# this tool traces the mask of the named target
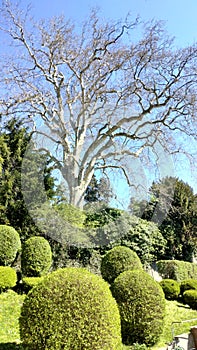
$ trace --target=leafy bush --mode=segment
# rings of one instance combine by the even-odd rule
[[[21,247],[20,237],[16,230],[13,227],[5,225],[0,225],[0,265],[4,266],[8,266],[12,264],[12,263],[15,259],[17,254],[19,251]]]
[[[82,268],[63,268],[55,271],[47,276],[36,286],[29,292],[23,304],[20,319],[20,332],[23,343],[31,350],[52,350],[56,349],[73,350],[77,350],[81,349],[86,350],[118,350],[122,348],[120,322],[120,317],[117,304],[112,296],[107,283],[100,277],[93,274]]]
[[[17,276],[16,272],[13,268],[6,266],[0,266],[0,292],[4,290],[9,288],[13,288],[16,284],[17,280]]]
[[[158,260],[158,258],[165,250],[166,242],[160,231],[158,227],[155,223],[150,221],[144,220],[135,216],[126,214],[125,213],[121,216],[127,221],[128,226],[127,230],[121,235],[121,245],[126,246],[135,251],[144,265],[150,265],[154,261]]]
[[[28,292],[35,286],[43,280],[43,277],[24,277],[22,280],[23,287],[23,291],[27,293]]]
[[[25,243],[22,250],[21,263],[22,272],[24,276],[33,277],[38,277],[42,276],[48,272],[50,267],[52,263],[52,255],[50,246],[47,240],[43,237],[36,236],[28,239]]]
[[[186,290],[183,294],[183,299],[185,304],[187,304],[193,309],[197,310],[197,290]]]
[[[136,253],[129,248],[127,247],[121,246],[117,246],[112,249],[106,253],[102,259],[101,264],[101,273],[103,278],[110,283],[112,283],[117,276],[121,273],[127,270],[138,269],[142,269],[142,265],[140,260]]]
[[[163,279],[160,283],[160,285],[162,288],[164,292],[165,296],[166,299],[171,300],[177,300],[180,294],[180,286],[179,282],[176,281],[171,279]]]
[[[197,280],[193,279],[188,279],[181,281],[180,288],[181,295],[183,295],[183,293],[187,290],[197,290]]]
[[[176,260],[161,260],[157,262],[157,266],[159,274],[161,275],[163,279],[171,279],[179,281],[179,282],[186,279],[192,278],[197,279],[197,265],[194,263]]]
[[[145,344],[148,346],[153,345],[158,340],[163,328],[163,323],[165,308],[165,299],[163,291],[159,284],[149,275],[144,270],[136,270],[132,271],[126,271],[120,274],[115,280],[111,287],[112,293],[118,303],[121,319],[123,343],[132,344],[136,342],[140,344]]]

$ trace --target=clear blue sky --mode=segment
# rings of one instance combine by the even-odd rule
[[[129,11],[134,18],[138,15],[145,20],[153,18],[166,21],[166,27],[170,35],[175,36],[176,38],[176,43],[181,46],[191,44],[197,39],[197,0],[167,0],[163,1],[155,0],[97,0],[99,1],[91,0],[58,0],[54,1],[44,0],[32,0],[35,16],[43,17],[60,14],[64,14],[68,18],[72,18],[78,21],[86,16],[91,8],[97,6],[100,8],[102,16],[115,19],[124,18]],[[22,0],[24,4],[28,1]]]
[[[87,0],[59,0],[53,1],[47,0],[21,0],[22,6],[26,6],[31,1],[32,5],[32,12],[36,19],[63,14],[67,18],[72,18],[74,21],[79,22],[85,18],[89,13],[91,8],[95,7],[99,7],[101,16],[107,19],[124,19],[129,12],[134,19],[138,14],[142,20],[148,20],[153,19],[165,21],[166,28],[170,36],[175,37],[175,44],[180,47],[191,45],[196,41],[197,43],[197,0],[167,0],[163,1],[155,0]],[[197,179],[196,164],[194,170],[192,168],[187,160],[183,158],[178,170],[177,168],[175,175],[187,182],[193,187],[195,193],[197,193]]]

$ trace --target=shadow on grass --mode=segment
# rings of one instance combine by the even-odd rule
[[[21,344],[11,343],[4,343],[2,344],[1,342],[0,346],[0,350],[22,350],[24,349]]]

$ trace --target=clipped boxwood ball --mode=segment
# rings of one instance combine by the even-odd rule
[[[122,350],[120,318],[118,307],[115,300],[112,296],[108,285],[101,277],[93,274],[83,268],[62,268],[48,275],[38,284],[31,289],[24,301],[22,308],[20,320],[20,332],[23,343],[31,350],[60,350],[77,350],[81,349],[86,350]]]
[[[183,299],[185,304],[189,305],[192,309],[197,310],[197,290],[186,290],[183,294]]]
[[[101,265],[101,273],[103,278],[110,283],[112,283],[117,276],[121,273],[127,270],[138,269],[142,269],[142,265],[140,260],[136,253],[129,248],[124,246],[116,246],[105,254],[106,255],[102,258]]]
[[[51,248],[48,242],[44,237],[36,236],[34,237],[28,238],[24,245],[22,249],[21,262],[21,266],[23,275],[29,277],[39,277],[44,275],[48,273],[50,266],[51,268],[52,260],[52,255]]]
[[[186,290],[197,290],[197,280],[195,279],[187,279],[182,281],[181,280],[180,289],[181,295],[183,295]]]
[[[0,291],[2,291],[6,289],[13,288],[16,284],[17,280],[17,276],[16,271],[12,268],[8,266],[0,266]]]
[[[118,304],[121,318],[122,334],[123,342],[126,344],[131,344],[135,343],[144,344],[151,346],[157,342],[162,331],[165,308],[165,299],[163,291],[159,284],[147,273],[142,270],[136,270],[132,271],[125,271],[117,277],[111,287],[112,293]]]
[[[19,234],[18,233],[13,227],[5,225],[0,225],[0,265],[3,266],[8,266],[12,264],[12,263],[15,259],[17,254],[21,247],[21,243]]]
[[[179,282],[172,279],[163,279],[160,283],[160,285],[162,288],[164,292],[165,296],[166,299],[171,300],[177,300],[180,294],[180,284]]]

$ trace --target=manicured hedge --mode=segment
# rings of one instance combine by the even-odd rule
[[[101,273],[103,278],[110,283],[112,283],[117,276],[121,273],[127,270],[138,269],[142,269],[142,265],[140,260],[136,253],[129,248],[124,246],[116,246],[105,254],[106,255],[102,258],[101,265]]]
[[[17,280],[17,276],[16,271],[12,268],[8,266],[0,266],[0,292],[1,292],[7,289],[12,288],[16,285]]]
[[[22,285],[23,285],[22,287],[23,291],[27,293],[28,292],[35,286],[43,280],[43,277],[24,277],[22,280]]]
[[[112,295],[108,285],[101,277],[93,274],[82,268],[64,268],[56,271],[44,277],[42,281],[31,289],[24,301],[21,312],[20,323],[20,332],[23,343],[30,350],[57,350],[55,349],[74,350],[122,350],[120,318],[118,307],[116,302]]]
[[[192,309],[197,310],[197,290],[187,290],[183,293],[183,297],[184,303],[189,305]]]
[[[180,281],[191,278],[197,279],[197,264],[183,261],[175,260],[161,260],[157,262],[157,266],[159,274],[161,275],[163,279],[171,279],[175,280]]]
[[[8,266],[12,264],[15,259],[17,254],[19,251],[21,247],[20,237],[18,233],[13,227],[5,225],[0,225],[0,265],[3,266]]]
[[[197,290],[197,280],[195,279],[188,279],[181,281],[180,288],[181,295],[183,295],[183,293],[187,290]]]
[[[147,273],[142,270],[137,270],[129,271],[129,270],[120,274],[115,280],[111,287],[112,293],[118,304],[121,317],[122,337],[125,344],[131,344],[136,343],[145,344],[148,346],[155,344],[158,340],[162,332],[165,309],[165,299],[163,291],[159,284]]]
[[[48,242],[44,237],[36,236],[28,239],[27,240],[24,245],[22,249],[21,262],[21,266],[23,275],[27,277],[39,277],[44,275],[47,274],[51,266],[52,262],[52,254],[50,246]]]
[[[162,288],[164,292],[165,296],[166,299],[171,300],[177,300],[180,294],[180,283],[174,280],[170,279],[163,279],[160,283],[160,285]]]

